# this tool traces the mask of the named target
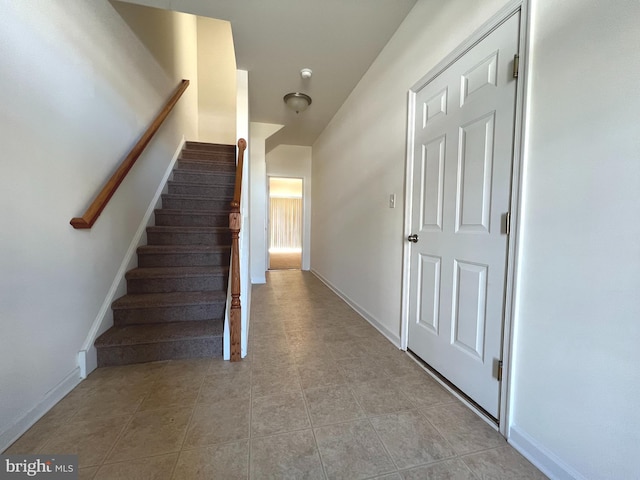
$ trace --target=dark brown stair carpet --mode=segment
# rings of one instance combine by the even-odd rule
[[[98,352],[98,366],[119,365],[170,359],[221,356],[223,327],[228,283],[231,238],[228,226],[228,216],[234,189],[236,146],[227,145],[186,142],[168,185],[168,193],[162,195],[162,208],[155,210],[155,225],[147,228],[147,244],[138,248],[138,267],[126,273],[127,294],[112,303],[114,325],[94,342]]]

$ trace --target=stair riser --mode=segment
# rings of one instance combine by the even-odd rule
[[[224,185],[198,185],[181,183],[177,184],[169,181],[168,189],[168,193],[174,195],[195,195],[199,196],[223,198],[228,199],[229,203],[233,198],[234,190],[234,184]]]
[[[222,357],[222,337],[215,337],[204,339],[193,339],[142,345],[107,347],[102,347],[97,349],[98,361],[98,367],[125,365],[130,364],[175,359],[214,357]]]
[[[226,172],[231,173],[235,172],[235,165],[229,163],[221,162],[211,162],[199,161],[184,159],[178,159],[178,168],[182,169],[215,172]]]
[[[235,179],[235,174],[216,174],[212,175],[204,174],[200,171],[187,170],[183,169],[176,169],[173,173],[173,182],[182,182],[191,184],[206,185],[234,185]]]
[[[211,246],[228,245],[232,242],[230,232],[205,233],[183,233],[147,232],[148,245],[207,245]]]
[[[168,267],[191,266],[228,266],[230,262],[230,256],[228,252],[226,253],[213,253],[173,254],[138,254],[138,266],[143,268],[152,267]]]
[[[119,326],[128,325],[161,323],[218,319],[222,320],[224,317],[224,302],[217,303],[166,307],[157,307],[126,309],[116,309],[113,311],[114,317],[114,325]]]
[[[182,226],[205,227],[229,227],[229,217],[227,214],[211,215],[201,214],[203,215],[193,214],[167,214],[160,211],[155,213],[155,226]]]
[[[166,209],[183,210],[218,210],[222,212],[228,212],[230,209],[230,200],[226,199],[208,199],[203,197],[191,198],[177,197],[165,195],[162,195],[162,207]]]
[[[182,151],[193,151],[216,152],[220,152],[235,155],[237,149],[235,145],[219,144],[203,143],[187,141]]]
[[[132,294],[157,293],[165,293],[181,291],[195,292],[196,291],[209,291],[226,289],[228,282],[228,275],[208,275],[206,276],[198,276],[178,278],[139,278],[127,280],[127,293]]]
[[[180,159],[194,159],[198,160],[218,162],[229,163],[235,165],[236,160],[234,153],[223,152],[191,150],[183,150],[180,155]]]

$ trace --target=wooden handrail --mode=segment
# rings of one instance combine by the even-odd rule
[[[176,104],[189,85],[189,80],[182,80],[166,104],[126,157],[113,175],[106,183],[85,212],[82,217],[76,217],[71,219],[70,224],[77,229],[90,229],[104,209],[115,192],[146,147]]]
[[[231,205],[231,211],[229,217],[229,222],[231,234],[232,247],[231,252],[231,304],[229,317],[230,337],[230,360],[233,362],[241,360],[241,312],[240,287],[239,236],[241,225],[241,216],[240,207],[244,153],[247,146],[246,140],[240,139],[238,142],[238,158],[237,162],[234,195]]]

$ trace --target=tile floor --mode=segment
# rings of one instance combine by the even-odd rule
[[[423,372],[407,355],[398,350],[319,281],[306,271],[270,271],[267,284],[253,287],[250,356],[239,364],[207,359],[163,362],[97,369],[5,452],[10,453],[79,453],[80,479],[278,479],[475,479],[546,479],[499,435]]]

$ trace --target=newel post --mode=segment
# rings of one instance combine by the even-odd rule
[[[230,319],[230,357],[231,361],[237,361],[241,360],[241,312],[240,289],[239,240],[240,225],[241,221],[240,213],[232,211],[229,216],[232,246],[231,250],[232,254],[231,265],[231,296]]]
[[[229,217],[229,226],[231,234],[231,302],[229,319],[230,327],[230,359],[232,362],[241,360],[241,312],[240,289],[241,284],[240,275],[239,246],[239,237],[241,226],[241,217],[240,206],[243,164],[243,158],[246,147],[246,142],[243,138],[238,141],[238,160],[236,168],[236,180],[234,194],[234,198],[231,204],[231,211]]]

